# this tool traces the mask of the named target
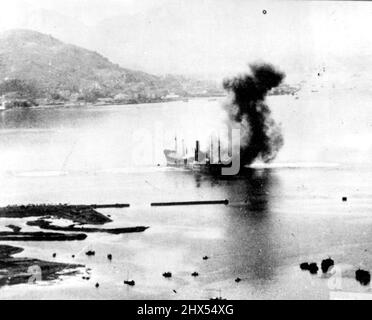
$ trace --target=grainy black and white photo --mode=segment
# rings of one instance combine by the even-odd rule
[[[0,0],[0,300],[216,300],[264,300],[289,299],[312,300],[372,299],[372,90],[372,1],[327,1],[163,0]],[[165,318],[182,310],[155,309],[145,303],[137,311],[137,315],[160,315]],[[233,314],[233,305],[223,304],[219,310],[224,315]],[[204,305],[199,313],[214,313]]]

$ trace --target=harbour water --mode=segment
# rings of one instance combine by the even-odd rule
[[[333,289],[327,276],[300,271],[299,264],[305,261],[318,263],[329,256],[345,269],[342,279],[342,291],[370,293],[370,286],[362,286],[353,279],[353,268],[372,269],[371,247],[372,241],[372,168],[369,164],[372,148],[367,144],[369,133],[368,115],[372,113],[364,103],[355,101],[353,118],[348,117],[343,105],[350,102],[347,97],[330,99],[326,97],[308,95],[297,100],[291,96],[274,96],[269,98],[274,118],[282,123],[285,145],[277,160],[270,166],[257,165],[239,176],[215,178],[165,166],[162,149],[173,147],[175,134],[191,148],[194,140],[208,141],[208,135],[225,117],[221,100],[195,99],[188,102],[172,102],[159,104],[73,108],[45,108],[6,111],[0,114],[0,204],[55,203],[87,204],[94,203],[131,203],[130,208],[100,210],[115,220],[106,227],[150,226],[144,233],[116,235],[89,234],[87,240],[70,242],[15,242],[10,244],[26,248],[19,256],[83,264],[92,270],[89,282],[80,276],[65,276],[58,281],[0,287],[0,298],[119,299],[207,299],[220,294],[227,299],[295,298],[328,299]],[[169,207],[150,207],[150,202],[165,201],[215,200],[228,199],[230,205],[212,205]],[[25,219],[2,219],[0,223],[2,230],[9,222],[27,228]],[[137,282],[133,288],[122,283],[129,277]],[[353,121],[360,121],[359,131],[351,130]],[[172,272],[173,278],[165,279],[161,274],[167,271]],[[96,256],[87,257],[84,252],[95,249]],[[111,263],[106,257],[110,252],[113,257]],[[190,275],[195,271],[199,273],[198,278]],[[238,283],[233,281],[238,277],[243,280]],[[96,281],[101,285],[98,289],[94,287]]]

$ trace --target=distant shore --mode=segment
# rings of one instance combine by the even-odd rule
[[[101,98],[94,102],[84,101],[69,101],[55,100],[49,101],[45,99],[39,99],[31,100],[25,99],[9,101],[3,104],[3,108],[0,104],[0,112],[3,111],[15,109],[26,109],[43,108],[66,107],[71,107],[75,108],[78,107],[101,106],[124,105],[149,104],[159,103],[180,102],[188,102],[189,100],[200,99],[204,99],[215,100],[219,98],[227,97],[227,94],[220,93],[211,95],[207,94],[174,97],[170,98],[140,98],[138,99],[134,98],[123,100],[118,100],[111,98]],[[285,90],[281,89],[281,90],[274,91],[268,94],[268,96],[275,96],[290,95],[294,96],[298,90]]]
[[[10,110],[28,109],[47,108],[57,108],[61,107],[65,108],[88,107],[104,106],[121,105],[125,106],[141,104],[169,103],[170,102],[187,102],[191,100],[197,99],[201,99],[216,100],[216,99],[226,97],[225,95],[220,95],[216,96],[199,96],[183,98],[167,99],[155,99],[142,101],[142,100],[119,101],[101,102],[64,102],[66,103],[61,102],[42,104],[35,105],[26,107],[11,107],[3,109],[0,109],[0,112]]]

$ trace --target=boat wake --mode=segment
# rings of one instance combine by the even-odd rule
[[[184,169],[180,168],[165,166],[157,166],[155,167],[129,167],[115,168],[103,169],[95,171],[95,173],[99,174],[100,173],[110,173],[114,174],[123,173],[144,173],[161,172],[174,171],[178,171],[182,170]]]
[[[68,172],[62,171],[27,171],[25,172],[12,172],[11,175],[18,177],[47,177],[64,176],[68,174]]]
[[[256,169],[277,168],[289,168],[293,169],[298,168],[335,168],[340,166],[341,165],[337,163],[321,162],[293,162],[291,163],[254,163],[250,165],[249,165],[245,167]]]

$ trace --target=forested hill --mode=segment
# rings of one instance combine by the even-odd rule
[[[113,98],[118,95],[126,99],[146,98],[155,99],[169,95],[185,97],[196,95],[212,95],[217,92],[221,92],[216,83],[193,80],[179,76],[156,76],[144,72],[127,69],[113,63],[99,53],[62,42],[52,36],[29,30],[11,30],[0,34],[0,94],[14,94],[24,98],[59,100],[95,100],[101,98]]]

